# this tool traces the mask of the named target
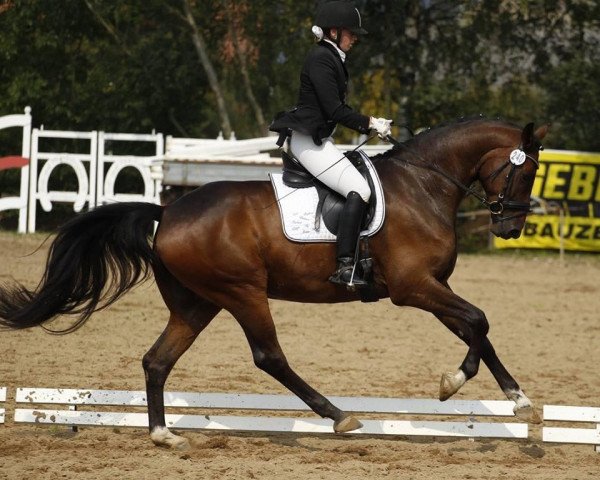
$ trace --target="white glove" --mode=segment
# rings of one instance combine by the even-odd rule
[[[376,131],[379,137],[385,140],[391,133],[391,125],[394,121],[383,118],[378,118],[370,117],[369,128]]]

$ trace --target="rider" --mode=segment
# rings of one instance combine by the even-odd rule
[[[323,183],[346,198],[337,233],[337,269],[329,279],[333,283],[343,285],[366,285],[365,281],[355,273],[353,279],[354,260],[363,218],[371,193],[367,182],[353,165],[335,145],[331,137],[338,123],[364,134],[374,130],[383,139],[391,133],[391,120],[367,116],[354,111],[346,103],[348,76],[346,65],[346,55],[360,36],[368,33],[363,29],[360,13],[351,3],[344,1],[332,1],[322,5],[318,10],[312,31],[318,42],[308,54],[300,75],[300,85],[297,106],[289,111],[278,114],[269,129],[280,133],[280,147],[284,137],[291,133],[290,144],[291,152],[306,169]]]

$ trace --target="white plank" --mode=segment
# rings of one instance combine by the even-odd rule
[[[162,134],[141,134],[119,133],[112,133],[100,132],[105,140],[133,141],[154,142],[162,136]]]
[[[553,405],[545,405],[543,408],[543,414],[544,420],[568,421],[583,422],[587,422],[600,423],[600,408],[592,407],[563,406]]]
[[[440,422],[428,421],[365,420],[361,429],[349,433],[351,434],[423,436],[444,436],[474,438],[478,437],[511,438],[527,438],[528,426],[524,424]],[[303,419],[268,417],[246,417],[191,415],[178,415],[170,414],[166,416],[166,425],[171,428],[269,432],[326,433],[333,433],[332,421],[321,419]],[[92,412],[53,410],[15,409],[15,423],[22,423],[63,425],[132,427],[143,428],[148,426],[147,414],[141,413],[101,412]]]
[[[333,396],[328,399],[340,409],[349,412],[419,414],[513,416],[514,401],[449,400],[445,402],[432,399],[403,399],[368,397],[343,397]],[[203,393],[165,392],[165,406],[176,407],[263,410],[283,410],[306,411],[311,409],[296,396],[286,395]],[[147,406],[146,393],[142,391],[115,391],[99,390],[28,388],[18,388],[16,398],[17,403],[26,403],[92,405],[118,405]]]
[[[2,402],[6,401],[6,387],[0,387],[0,402]],[[5,410],[4,408],[0,408],[0,424],[6,423],[5,422]]]
[[[542,434],[544,442],[567,443],[581,444],[600,445],[600,429],[570,428],[545,427],[544,426]]]
[[[82,139],[87,139],[92,140],[96,135],[96,131],[85,132],[73,131],[42,130],[38,129],[33,129],[34,133],[40,138],[59,138]]]

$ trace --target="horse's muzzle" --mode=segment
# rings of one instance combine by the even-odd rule
[[[521,230],[519,229],[510,229],[504,238],[509,239],[515,239],[519,238],[521,234]]]
[[[520,237],[522,229],[515,226],[502,225],[502,223],[496,223],[491,226],[490,230],[494,235],[498,237],[506,240],[511,239],[516,239]]]

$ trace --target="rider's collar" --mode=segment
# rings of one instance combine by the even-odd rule
[[[327,38],[324,38],[323,41],[327,42],[333,46],[334,46],[340,57],[343,63],[344,62],[345,62],[346,57],[346,53],[341,50],[336,43]]]

